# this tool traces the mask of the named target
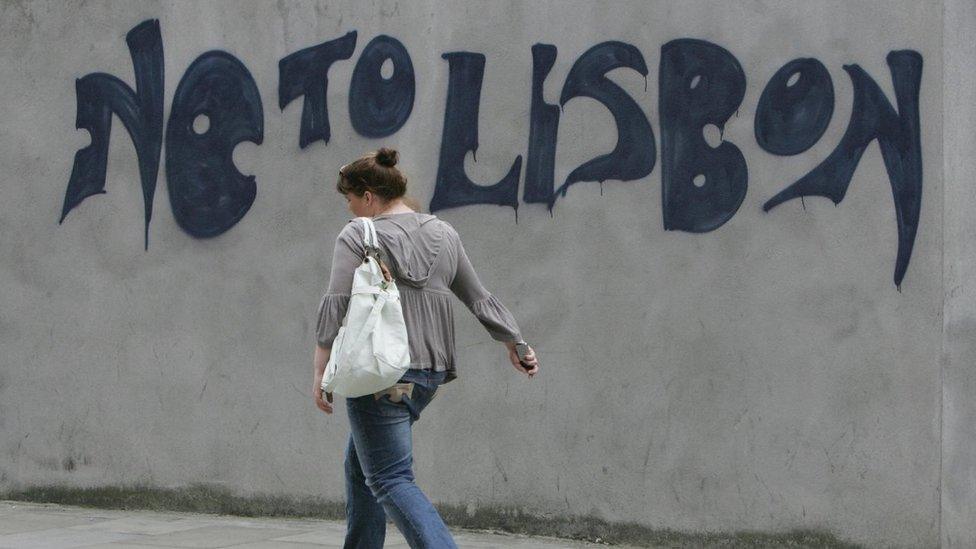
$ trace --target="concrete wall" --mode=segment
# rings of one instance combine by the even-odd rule
[[[976,547],[976,455],[976,355],[976,227],[972,214],[976,206],[973,178],[976,167],[972,152],[976,144],[972,130],[976,120],[976,94],[971,67],[976,51],[971,32],[976,24],[976,4],[953,0],[945,3],[945,112],[944,141],[946,145],[944,162],[945,192],[944,233],[944,308],[942,508],[942,541],[944,547]]]
[[[974,475],[974,263],[970,76],[972,5],[946,2],[946,109],[943,105],[943,14],[939,2],[536,2],[528,3],[426,2],[266,3],[92,2],[80,4],[41,1],[0,3],[0,44],[2,197],[0,204],[0,487],[220,484],[241,495],[273,494],[343,499],[341,456],[348,432],[344,409],[328,418],[315,409],[309,396],[315,307],[327,281],[333,239],[350,215],[333,189],[337,166],[381,145],[399,147],[412,195],[428,207],[454,140],[442,145],[449,78],[448,52],[479,52],[486,60],[478,114],[466,109],[456,130],[478,123],[478,151],[463,160],[466,176],[481,186],[500,182],[521,154],[523,187],[530,148],[542,142],[530,136],[534,44],[552,44],[558,53],[541,91],[546,104],[557,105],[574,61],[596,44],[619,40],[642,53],[648,76],[624,67],[608,75],[647,115],[657,152],[651,173],[575,183],[551,205],[518,201],[518,209],[480,203],[435,211],[458,228],[485,284],[511,307],[543,361],[542,375],[528,383],[507,366],[503,350],[458,303],[459,376],[416,424],[414,459],[419,482],[434,501],[478,510],[520,505],[551,517],[578,515],[692,532],[813,528],[871,546],[973,545]],[[136,86],[125,33],[152,18],[159,21],[164,52],[163,120],[180,115],[172,104],[184,71],[202,53],[219,49],[237,57],[254,79],[261,130],[233,150],[238,171],[256,178],[257,196],[245,214],[214,237],[200,238],[200,218],[179,218],[170,204],[180,184],[163,145],[146,247],[144,197],[133,139],[114,116],[103,190],[71,207],[61,224],[75,152],[89,145],[88,131],[76,129],[76,78],[102,71]],[[686,142],[662,131],[662,119],[685,113],[661,95],[661,45],[679,38],[697,38],[725,48],[740,63],[746,86],[736,113],[720,114],[721,138],[738,148],[748,168],[748,190],[733,216],[715,227],[665,231],[662,186],[680,184],[662,158]],[[878,139],[869,143],[841,202],[810,196],[763,211],[764,203],[820,165],[839,145],[851,121],[871,120],[869,108],[854,109],[854,87],[843,65],[859,65],[897,110],[887,54],[912,49],[925,61],[918,92],[923,188],[918,227],[903,280],[895,272],[901,226]],[[834,108],[823,136],[799,155],[771,155],[757,143],[754,120],[764,87],[781,66],[796,58],[817,58],[833,81]],[[350,122],[349,83],[365,45],[381,34],[398,39],[410,55],[416,82],[415,100],[405,125],[387,138],[365,138]],[[279,109],[280,59],[354,31],[358,33],[353,55],[330,66],[327,99],[331,139],[299,147],[303,97]],[[616,147],[618,133],[608,108],[583,96],[563,104],[556,139],[554,179],[558,188],[577,166]],[[649,143],[623,140],[646,163]]]

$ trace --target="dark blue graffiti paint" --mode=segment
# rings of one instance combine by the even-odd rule
[[[703,138],[703,128],[710,123],[723,129],[725,123],[737,110],[744,96],[746,81],[741,65],[731,53],[717,45],[702,40],[679,39],[664,44],[661,51],[659,108],[661,115],[663,220],[665,229],[700,233],[715,230],[729,220],[739,208],[747,192],[747,166],[741,151],[730,142],[724,141],[714,149]]]
[[[210,51],[197,58],[183,75],[174,97],[166,134],[166,173],[170,200],[175,219],[182,229],[192,236],[200,238],[217,236],[228,230],[244,216],[255,199],[256,191],[255,176],[243,176],[235,167],[232,155],[235,146],[245,140],[261,145],[263,138],[263,111],[259,91],[249,71],[236,57],[224,51]],[[209,128],[199,135],[194,129],[193,122],[200,114],[209,118]]]
[[[618,141],[613,151],[590,160],[573,170],[560,188],[555,192],[565,195],[569,186],[580,181],[604,181],[610,179],[625,181],[640,179],[652,172],[656,159],[656,149],[653,131],[647,118],[634,100],[621,88],[605,77],[606,72],[619,68],[631,68],[647,78],[648,71],[643,56],[636,47],[622,42],[610,41],[597,44],[582,54],[573,65],[565,81],[560,98],[561,107],[574,97],[589,97],[598,101],[608,108],[614,118],[618,133]]]
[[[507,175],[498,183],[488,186],[477,185],[468,178],[464,170],[464,158],[469,150],[475,155],[478,148],[478,117],[485,62],[484,54],[469,52],[449,52],[441,56],[449,62],[449,81],[438,169],[434,194],[430,204],[430,212],[448,208],[476,204],[495,204],[518,208],[518,183],[522,161],[521,155],[517,156]]]
[[[132,140],[136,150],[143,193],[145,214],[144,245],[148,249],[148,232],[158,171],[163,132],[163,109],[164,75],[163,49],[159,20],[146,20],[130,30],[126,38],[135,73],[136,91],[114,76],[103,73],[89,74],[76,81],[77,110],[76,128],[85,128],[91,135],[91,144],[76,152],[59,222],[63,222],[68,212],[89,196],[104,193],[108,151],[113,113],[121,119]]]
[[[829,198],[837,205],[842,201],[864,150],[871,141],[878,140],[892,190],[896,213],[898,236],[898,249],[894,274],[894,285],[900,286],[909,263],[919,219],[922,189],[922,165],[919,117],[919,93],[923,60],[918,52],[909,50],[891,51],[886,59],[890,69],[899,111],[895,111],[874,80],[857,64],[844,66],[852,81],[854,96],[851,118],[844,136],[831,154],[813,170],[766,202],[762,208],[767,211],[784,202],[798,197],[821,196]]]
[[[293,100],[300,96],[304,95],[299,144],[302,149],[318,139],[327,143],[331,137],[327,102],[328,80],[328,70],[335,61],[351,58],[355,48],[357,37],[356,31],[351,31],[342,37],[292,53],[279,61],[279,107],[282,111]]]
[[[551,211],[555,201],[554,182],[555,155],[560,111],[558,106],[546,103],[543,96],[543,88],[545,80],[556,60],[557,50],[556,46],[545,44],[536,44],[532,46],[533,67],[529,138],[523,199],[527,203],[546,203]]]
[[[369,42],[360,56],[353,73],[349,93],[349,112],[353,128],[360,134],[366,137],[377,138],[392,135],[403,126],[411,114],[415,95],[415,79],[413,66],[409,55],[404,46],[397,39],[381,34]],[[381,69],[386,60],[391,60],[393,65],[393,74],[388,80],[381,75]]]
[[[779,155],[793,155],[801,153],[813,146],[824,135],[832,116],[834,105],[834,91],[830,74],[821,62],[812,58],[804,58],[791,61],[778,70],[766,85],[758,103],[754,126],[757,143],[768,152]]]

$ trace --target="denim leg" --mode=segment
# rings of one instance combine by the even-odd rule
[[[345,454],[345,465],[346,513],[347,529],[343,549],[380,549],[384,546],[387,517],[384,508],[376,499],[366,482],[356,451],[352,435],[350,435]]]
[[[356,399],[347,399],[347,406],[353,440],[367,485],[407,540],[411,548],[425,548],[442,549],[457,548],[448,529],[432,504],[415,483],[412,468],[411,410],[403,403],[393,403],[386,397],[377,401],[370,395]]]

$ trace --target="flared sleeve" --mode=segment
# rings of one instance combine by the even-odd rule
[[[513,315],[502,303],[483,286],[466,253],[459,237],[455,237],[456,244],[457,266],[456,273],[450,287],[452,291],[468,308],[485,328],[494,340],[504,342],[516,342],[522,340],[520,330]]]
[[[362,238],[362,228],[356,223],[347,223],[336,238],[331,269],[329,285],[319,304],[317,315],[316,336],[318,345],[323,348],[330,349],[345,317],[350,299],[354,273],[365,253]]]
[[[324,349],[331,349],[333,343],[347,311],[350,298],[350,295],[339,295],[326,293],[322,298],[318,308],[316,332],[316,337],[318,345]]]

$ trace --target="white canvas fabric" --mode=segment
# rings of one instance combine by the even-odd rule
[[[350,398],[374,393],[392,387],[410,366],[409,341],[396,281],[386,281],[375,252],[380,247],[371,218],[357,218],[363,224],[364,245],[367,252],[363,261],[355,270],[348,308],[342,325],[332,345],[330,356],[322,381],[322,390]]]

